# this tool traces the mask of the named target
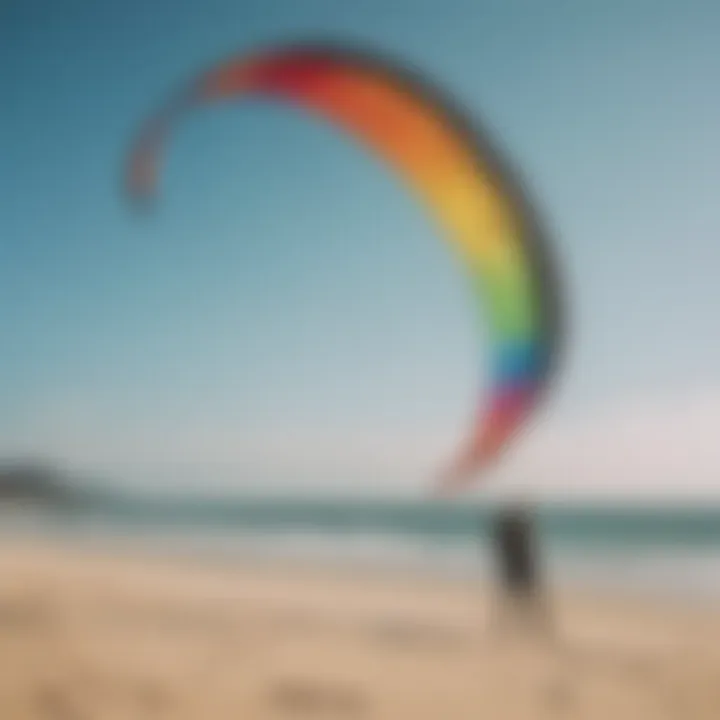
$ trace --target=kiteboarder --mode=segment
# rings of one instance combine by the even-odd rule
[[[546,632],[550,629],[550,619],[542,588],[536,550],[532,512],[529,506],[522,504],[517,504],[501,508],[493,524],[492,533],[500,587],[500,624],[505,629],[509,622],[517,626],[519,622],[524,628]]]

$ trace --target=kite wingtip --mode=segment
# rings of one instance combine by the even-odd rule
[[[127,204],[135,215],[140,216],[147,216],[154,212],[157,206],[157,198],[155,193],[136,189],[125,186],[123,193]]]
[[[469,473],[463,471],[459,468],[451,468],[440,473],[433,483],[432,496],[438,499],[446,499],[454,495],[465,485],[469,482]]]
[[[458,458],[450,467],[443,470],[434,481],[433,488],[433,496],[437,498],[449,498],[474,483],[482,479],[490,462],[491,458],[476,452],[472,452]]]

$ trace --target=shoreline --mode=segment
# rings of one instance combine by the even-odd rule
[[[75,535],[71,533],[40,535],[33,531],[26,533],[1,533],[0,556],[13,546],[23,553],[35,548],[41,555],[51,548],[79,557],[133,561],[153,562],[182,571],[192,571],[201,567],[224,573],[241,572],[245,570],[291,574],[330,574],[338,577],[365,578],[371,582],[414,584],[420,588],[444,587],[473,592],[480,598],[485,596],[493,579],[491,549],[478,542],[476,563],[454,564],[441,554],[421,559],[419,551],[411,560],[395,557],[388,561],[375,555],[348,557],[341,552],[336,555],[308,552],[288,553],[286,547],[255,547],[244,544],[242,536],[233,538],[233,544],[189,545],[172,537],[134,538],[123,534]],[[627,583],[627,568],[623,579],[618,572],[611,582],[605,580],[613,572],[601,571],[603,580],[592,579],[589,585],[586,578],[595,578],[591,571],[583,579],[572,573],[558,572],[567,561],[564,551],[541,543],[539,558],[543,582],[554,594],[579,600],[585,599],[647,604],[702,611],[715,609],[720,601],[720,586],[696,587],[673,579],[674,585]],[[584,556],[591,564],[607,554],[600,549]],[[656,551],[656,557],[666,558],[673,553]],[[573,564],[582,565],[576,558]]]

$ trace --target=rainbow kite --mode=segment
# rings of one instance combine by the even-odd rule
[[[456,486],[478,475],[506,449],[516,433],[534,414],[552,376],[561,339],[560,311],[556,280],[545,235],[519,183],[513,178],[484,133],[471,125],[466,117],[422,77],[378,55],[326,44],[310,43],[270,49],[223,62],[198,78],[145,126],[130,157],[127,180],[129,192],[134,199],[149,198],[155,189],[160,147],[176,118],[188,109],[215,101],[260,96],[293,101],[333,121],[358,137],[396,168],[433,213],[468,272],[474,296],[484,309],[493,361],[489,403],[483,403],[469,441],[443,479],[444,487]]]

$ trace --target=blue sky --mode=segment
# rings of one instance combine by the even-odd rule
[[[374,45],[422,67],[490,126],[520,165],[556,235],[571,312],[570,354],[553,406],[504,471],[503,483],[521,475],[542,486],[571,471],[581,479],[610,456],[619,469],[643,455],[629,482],[669,466],[657,448],[684,442],[685,454],[665,482],[702,475],[705,490],[720,458],[698,439],[720,417],[719,244],[720,104],[718,93],[720,10],[716,3],[610,0],[604,2],[412,0],[352,3],[297,0],[172,0],[113,2],[106,0],[7,0],[0,10],[0,88],[4,102],[0,125],[0,342],[5,351],[0,384],[0,445],[7,452],[34,450],[125,482],[164,483],[223,477],[222,482],[420,488],[427,474],[450,455],[467,425],[485,369],[466,289],[449,254],[421,209],[388,170],[338,132],[289,109],[250,103],[196,114],[179,129],[168,157],[161,205],[151,219],[134,217],[119,194],[119,175],[130,136],[144,117],[179,83],[226,54],[280,40],[319,36]],[[627,445],[629,416],[646,439],[645,449]],[[581,426],[588,449],[569,462]]]

